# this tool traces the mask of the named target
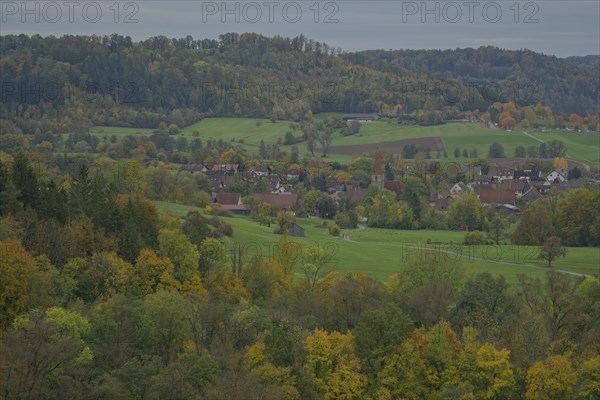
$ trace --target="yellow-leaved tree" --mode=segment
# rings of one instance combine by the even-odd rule
[[[154,250],[145,248],[141,250],[139,255],[136,260],[133,270],[133,290],[139,291],[140,294],[147,294],[155,292],[161,281],[167,281],[175,278],[169,277],[173,272],[175,267],[169,259],[160,257],[156,254]]]
[[[415,330],[412,334],[410,338],[404,341],[397,350],[385,357],[385,365],[382,371],[378,374],[377,380],[376,400],[389,400],[407,398],[432,398],[434,389],[439,381],[435,368],[428,362],[429,348],[426,336],[420,330]]]
[[[9,326],[13,319],[19,315],[26,312],[32,308],[44,305],[49,291],[50,279],[49,274],[39,269],[33,257],[23,248],[18,240],[8,239],[0,242],[0,331]]]
[[[492,343],[486,343],[477,350],[476,357],[475,387],[478,388],[477,392],[482,399],[496,399],[505,390],[512,387],[515,382],[511,366],[509,359],[510,351],[505,349],[497,350]]]
[[[367,378],[360,372],[360,361],[355,354],[352,333],[344,334],[335,331],[331,333],[320,329],[316,329],[306,340],[305,349],[307,354],[306,358],[305,369],[308,378],[316,387],[321,396],[327,400],[351,400],[363,398]]]
[[[568,167],[568,163],[566,159],[562,157],[557,157],[555,158],[554,159],[553,166],[555,170],[560,171],[562,171],[561,170],[566,172],[569,170]]]
[[[529,400],[553,400],[566,398],[569,394],[573,393],[577,379],[577,374],[571,362],[566,356],[559,355],[550,356],[545,360],[534,363],[527,371],[527,385],[526,398]]]
[[[581,366],[580,371],[578,398],[589,400],[600,398],[600,357],[595,357],[586,361]]]
[[[270,362],[269,358],[266,353],[265,345],[264,341],[260,340],[249,348],[244,355],[243,362],[244,367],[254,374],[265,384],[276,386],[282,393],[282,400],[300,400],[300,394],[296,386],[296,382],[295,377],[292,373],[292,368],[285,366],[277,366]]]

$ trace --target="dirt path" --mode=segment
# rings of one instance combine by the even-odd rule
[[[581,161],[575,160],[574,160],[567,158],[567,161],[571,162],[575,162],[580,164],[588,171],[590,171],[590,165],[587,164]],[[544,141],[524,131],[522,131],[523,134],[536,141],[541,143],[545,143]]]
[[[532,139],[541,143],[545,143],[544,141],[524,131],[522,131],[522,133]]]
[[[362,243],[351,239],[350,238],[349,234],[343,234],[342,237],[342,239],[348,242],[355,243]],[[357,229],[355,229],[349,232],[349,233],[353,233],[362,231],[366,228],[364,225],[358,224],[357,227],[358,225]]]

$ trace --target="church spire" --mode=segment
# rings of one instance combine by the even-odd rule
[[[379,150],[377,150],[374,155],[375,159],[375,160],[372,172],[375,176],[375,174],[379,175],[383,175],[384,171],[382,165],[382,152]]]
[[[384,187],[384,170],[382,164],[382,160],[383,154],[379,149],[374,153],[375,160],[372,171],[372,184],[376,185],[377,189],[381,191]]]

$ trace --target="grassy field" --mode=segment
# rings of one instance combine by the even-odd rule
[[[531,134],[535,137],[543,141],[560,140],[566,144],[567,150],[567,157],[573,159],[583,162],[589,165],[596,165],[600,164],[600,134],[596,132],[536,132]]]
[[[422,257],[432,257],[436,260],[461,264],[468,273],[489,272],[496,275],[503,275],[511,283],[516,282],[519,273],[538,278],[544,278],[547,269],[537,257],[537,248],[505,245],[499,247],[493,246],[460,246],[465,234],[461,232],[424,230],[420,231],[409,231],[367,228],[361,231],[344,231],[350,235],[351,242],[329,235],[321,220],[314,218],[299,219],[299,223],[305,230],[305,237],[293,239],[301,246],[319,243],[324,247],[329,261],[327,269],[344,273],[364,272],[376,279],[384,281],[391,275],[402,270],[410,263]],[[261,226],[246,217],[223,218],[233,226],[234,232],[233,238],[226,238],[226,247],[242,246],[247,256],[261,254],[267,258],[280,236],[273,233],[274,226],[270,227]],[[599,275],[600,248],[568,248],[567,257],[555,263],[557,268],[577,273]],[[155,202],[160,212],[169,212],[181,216],[199,208],[163,202]]]
[[[515,147],[522,145],[526,146],[539,144],[537,141],[521,133],[513,132],[505,132],[484,127],[478,124],[450,124],[427,127],[419,126],[404,126],[386,121],[377,121],[368,123],[363,123],[358,134],[345,137],[339,134],[335,135],[332,146],[349,145],[356,145],[425,137],[440,137],[444,143],[450,158],[455,147],[471,149],[475,148],[481,156],[486,155],[490,144],[497,141],[503,144],[507,155],[513,155]],[[274,123],[266,119],[261,120],[245,118],[208,118],[183,129],[184,135],[190,135],[194,131],[198,131],[203,140],[220,138],[226,141],[234,140],[238,142],[243,139],[243,145],[256,148],[262,139],[267,143],[275,143],[279,138],[283,139],[285,132],[289,130],[289,121],[278,121]],[[300,144],[300,151],[306,152],[305,146]],[[261,121],[258,127],[256,121]]]
[[[90,129],[90,133],[94,134],[101,140],[105,135],[109,138],[113,135],[117,136],[117,140],[120,140],[125,137],[129,135],[138,136],[148,136],[152,135],[153,129],[137,128],[120,127],[102,126],[96,126]]]
[[[277,121],[273,123],[268,119],[238,118],[207,118],[182,129],[182,133],[186,136],[192,136],[193,131],[198,131],[200,136],[204,141],[211,138],[216,140],[221,139],[225,141],[230,141],[234,140],[238,142],[242,139],[244,144],[258,146],[261,140],[270,143],[276,142],[279,137],[283,138],[289,127],[289,121]]]
[[[396,244],[404,247],[407,254],[411,256],[418,256],[428,250],[442,254],[442,258],[449,260],[456,260],[460,258],[465,264],[494,263],[502,267],[514,264],[515,267],[535,266],[545,268],[545,262],[538,259],[539,250],[537,246],[496,245],[474,246],[461,245],[465,232],[428,230],[410,231],[369,228],[363,231],[353,233],[350,237],[354,240],[375,245],[380,244]],[[600,248],[567,248],[567,256],[552,263],[555,268],[576,273],[598,276],[600,272]]]
[[[539,140],[546,141],[556,139],[564,141],[567,146],[568,157],[591,165],[600,165],[600,133],[529,132],[533,137],[526,135],[520,131],[507,132],[472,123],[452,123],[434,126],[404,126],[388,121],[376,121],[362,124],[360,133],[345,137],[338,133],[335,134],[332,146],[357,145],[418,138],[433,137],[440,137],[447,151],[448,161],[465,162],[471,159],[462,157],[462,149],[477,149],[479,156],[486,157],[490,143],[499,142],[504,146],[506,157],[512,157],[517,146],[539,146]],[[182,129],[182,135],[192,139],[192,132],[197,131],[204,142],[210,139],[228,141],[242,147],[251,152],[257,152],[261,139],[266,143],[274,143],[283,138],[289,129],[289,121],[278,121],[274,123],[267,119],[243,118],[207,118],[199,122]],[[119,139],[127,135],[150,135],[153,130],[132,128],[97,126],[91,131],[99,137],[115,135]],[[348,163],[353,156],[337,154],[329,154],[326,161]],[[305,143],[298,144],[301,157],[308,154]],[[452,154],[455,148],[461,149],[461,157],[455,159]],[[316,119],[324,119],[331,115],[340,115],[332,113],[315,115]],[[282,146],[282,150],[289,150],[289,146]],[[436,151],[430,155],[436,157]],[[293,133],[299,136],[299,131]]]

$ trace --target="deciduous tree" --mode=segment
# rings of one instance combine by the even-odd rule
[[[19,241],[11,238],[0,242],[0,291],[0,330],[5,328],[19,315],[26,312],[34,307],[45,305],[50,283],[50,275],[46,272],[40,270],[32,256],[24,250]]]
[[[552,400],[564,398],[568,398],[568,396],[572,395],[577,381],[577,373],[575,372],[572,364],[567,357],[560,355],[551,355],[546,360],[536,362],[527,370],[527,385],[526,398],[529,400]]]
[[[175,266],[174,277],[180,281],[185,281],[191,279],[194,275],[198,273],[198,265],[200,255],[195,245],[191,243],[187,237],[178,231],[174,230],[162,229],[159,234],[159,252],[161,256],[169,258]]]
[[[539,259],[548,261],[548,267],[552,267],[552,263],[555,259],[566,256],[566,250],[561,244],[560,238],[553,236],[546,239],[542,247],[540,248]]]

